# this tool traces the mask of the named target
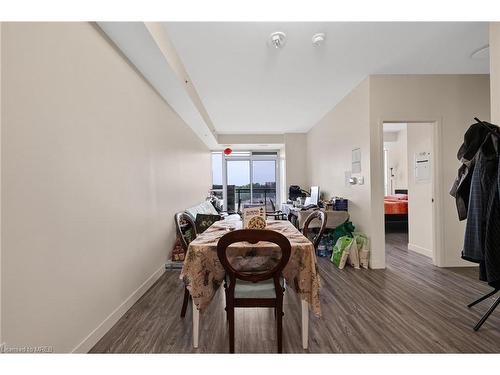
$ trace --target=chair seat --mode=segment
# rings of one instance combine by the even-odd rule
[[[234,296],[238,299],[263,298],[268,298],[272,299],[276,298],[276,293],[273,279],[271,279],[255,283],[250,282],[238,279],[236,282]],[[284,283],[284,279],[280,277],[280,283],[283,288]]]

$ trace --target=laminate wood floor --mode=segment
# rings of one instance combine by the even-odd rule
[[[405,233],[387,233],[386,254],[387,268],[383,270],[357,270],[350,268],[338,270],[325,258],[319,258],[319,267],[322,280],[321,298],[323,315],[319,318],[310,315],[309,351],[301,348],[301,325],[300,302],[293,291],[288,289],[285,295],[283,341],[284,353],[453,353],[500,352],[500,308],[492,314],[478,333],[471,329],[494,299],[489,299],[469,310],[466,305],[491,289],[477,280],[477,268],[439,268],[432,265],[430,259],[407,249]],[[223,293],[221,289],[205,313],[201,315],[199,349],[192,349],[191,306],[184,320],[179,317],[183,294],[183,286],[178,271],[167,271],[92,349],[91,353],[228,353],[228,331],[225,318]],[[276,353],[275,329],[273,311],[266,309],[236,309],[236,339],[235,348],[237,353]]]

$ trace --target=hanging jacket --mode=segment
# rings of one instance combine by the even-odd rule
[[[467,218],[468,206],[470,191],[471,180],[474,169],[475,161],[475,157],[482,144],[489,132],[488,129],[479,123],[477,123],[470,126],[464,136],[464,141],[457,154],[457,158],[462,164],[458,171],[458,175],[449,193],[456,199],[456,203],[459,220],[463,220]],[[495,126],[491,124],[485,123],[490,126]]]
[[[500,166],[498,148],[499,138],[488,132],[485,137],[475,140],[476,144],[480,144],[477,154],[473,158],[473,171],[470,175],[467,220],[462,258],[480,264],[480,279],[495,287],[500,286]]]

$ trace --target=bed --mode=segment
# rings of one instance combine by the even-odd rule
[[[394,227],[403,228],[407,229],[408,225],[408,197],[407,190],[400,189],[395,191],[395,194],[391,195],[384,196],[384,204],[385,224],[386,228]]]

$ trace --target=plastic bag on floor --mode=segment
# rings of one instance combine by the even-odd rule
[[[358,255],[359,261],[359,265],[363,268],[368,269],[369,263],[369,252],[370,254],[369,246],[369,242],[368,238],[365,234],[357,232],[358,233],[354,233],[354,240],[356,244]]]
[[[356,269],[360,269],[360,262],[358,249],[357,242],[354,238],[353,240],[349,250],[349,254],[347,260],[347,264],[348,264]]]
[[[332,239],[333,244],[336,244],[337,240],[341,237],[344,236],[348,236],[352,237],[352,233],[354,232],[355,228],[351,221],[347,221],[342,224],[338,226],[333,230],[329,232],[328,236]]]
[[[331,259],[332,263],[333,263],[340,269],[344,268],[348,258],[350,249],[354,241],[352,237],[346,236],[341,236],[337,241],[333,249],[333,253]]]

